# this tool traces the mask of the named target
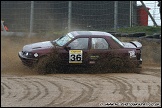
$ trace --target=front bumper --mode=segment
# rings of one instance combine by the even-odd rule
[[[38,62],[38,59],[34,58],[28,58],[25,56],[24,56],[22,52],[19,52],[18,55],[24,65],[31,66],[33,66],[33,64]]]

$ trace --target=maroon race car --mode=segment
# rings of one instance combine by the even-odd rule
[[[55,40],[35,43],[29,44],[24,46],[22,50],[18,54],[23,64],[29,66],[38,66],[39,63],[39,68],[45,67],[43,68],[52,68],[57,69],[59,68],[64,69],[64,67],[75,66],[93,66],[97,67],[119,69],[125,67],[129,67],[134,66],[139,68],[142,63],[141,52],[142,45],[139,41],[123,42],[119,41],[116,37],[109,33],[100,31],[72,31],[74,32],[70,32],[63,36]],[[134,64],[132,65],[130,66],[130,64]]]

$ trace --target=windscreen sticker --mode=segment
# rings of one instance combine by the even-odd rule
[[[135,57],[136,57],[134,49],[133,51],[128,51],[128,52],[130,56],[130,58]]]
[[[83,55],[82,50],[69,50],[69,63],[82,63],[82,57]]]

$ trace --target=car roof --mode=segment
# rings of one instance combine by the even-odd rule
[[[84,36],[110,36],[111,38],[112,35],[110,33],[101,31],[73,31],[71,32],[70,32],[74,37],[77,36],[81,35]]]

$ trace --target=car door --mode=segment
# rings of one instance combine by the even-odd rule
[[[64,64],[69,65],[84,65],[88,62],[87,55],[87,54],[89,50],[89,37],[78,37],[80,38],[76,38],[71,41],[64,46],[65,47],[58,52],[60,52],[60,56],[62,59]]]
[[[102,63],[110,58],[111,58],[112,51],[110,45],[106,40],[104,37],[94,37],[90,38],[90,49],[88,53],[89,57],[89,64],[93,64]]]

